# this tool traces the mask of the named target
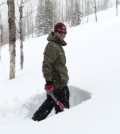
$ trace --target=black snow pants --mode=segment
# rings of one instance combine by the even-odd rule
[[[40,121],[44,119],[49,115],[53,108],[53,107],[55,108],[55,112],[56,114],[60,112],[62,112],[62,110],[60,108],[54,101],[49,94],[48,96],[47,94],[47,98],[39,108],[34,114],[32,118],[34,121]],[[57,100],[59,100],[64,106],[64,107],[69,109],[70,105],[69,107],[69,98],[70,94],[69,91],[68,86],[66,86],[64,87],[59,89],[55,89],[53,92],[53,93]]]

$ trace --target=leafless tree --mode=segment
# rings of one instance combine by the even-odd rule
[[[9,45],[10,59],[10,70],[9,79],[11,79],[15,78],[15,71],[16,67],[15,69],[16,65],[16,43],[15,45],[16,41],[16,31],[15,16],[15,7],[14,0],[7,0],[8,8],[8,17],[9,31]]]
[[[108,4],[109,0],[104,0],[105,9],[107,10],[108,6]]]
[[[1,59],[1,52],[2,40],[2,25],[1,16],[1,12],[0,14],[0,61]]]
[[[30,32],[32,39],[33,37],[34,32],[34,28],[33,15],[33,5],[31,3],[30,8],[30,9],[32,13],[30,16],[30,29],[31,27]]]
[[[94,9],[95,17],[96,23],[97,21],[97,9],[96,0],[91,1],[89,0],[89,1]]]
[[[25,4],[26,4],[30,1],[28,0],[20,0],[18,3],[17,1],[19,9],[19,28],[18,32],[20,36],[20,68],[23,69],[24,61],[24,57],[23,48],[24,34],[25,36],[24,30],[25,32],[23,25],[23,19],[24,19],[29,16],[23,16],[23,11]],[[31,14],[30,12],[29,15]],[[19,3],[20,2],[20,5]],[[32,27],[33,29],[33,26]]]
[[[23,13],[24,1],[22,0],[20,1],[19,12],[19,28],[20,42],[20,68],[23,69],[24,56],[23,51],[23,39],[24,41],[23,36],[23,19],[22,21],[23,17]]]
[[[6,4],[7,1],[3,1],[5,2],[0,3],[0,6],[4,4]]]
[[[0,13],[0,61],[1,59],[1,53],[2,41],[3,41],[2,38],[3,37],[2,34],[2,25],[1,12]],[[3,6],[1,5],[6,4],[6,1],[5,1],[1,3],[0,6]]]
[[[86,3],[85,10],[85,14],[87,17],[87,22],[88,24],[88,19],[90,12],[90,5],[89,1],[84,1],[86,2],[85,5]]]
[[[33,15],[34,12],[38,10],[37,9],[33,10],[34,8],[33,4],[31,2],[31,5],[30,3],[28,7],[27,5],[27,11],[25,12],[25,16],[23,17],[25,22],[26,22],[26,28],[27,26],[26,30],[27,30],[26,34],[29,39],[29,37],[30,33],[32,38],[34,33],[34,28]]]
[[[118,0],[116,0],[116,16],[118,16]]]

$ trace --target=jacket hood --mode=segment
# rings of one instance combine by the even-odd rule
[[[47,39],[48,41],[52,41],[59,45],[64,46],[65,46],[68,44],[64,41],[62,41],[55,37],[54,38],[54,34],[55,33],[51,32]]]

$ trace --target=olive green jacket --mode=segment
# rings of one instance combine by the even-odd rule
[[[66,67],[66,60],[65,53],[62,46],[63,46],[67,45],[65,41],[61,41],[58,39],[54,37],[54,33],[52,33],[48,36],[47,41],[48,39],[48,43],[45,49],[44,54],[43,66],[42,67],[43,75],[46,81],[47,83],[47,81],[51,81],[55,89],[58,88],[60,88],[67,85],[69,79],[68,75],[68,71]]]

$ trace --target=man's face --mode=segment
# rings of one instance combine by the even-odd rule
[[[66,35],[66,32],[58,31],[59,32],[55,32],[55,37],[56,37],[62,41],[63,41]]]

